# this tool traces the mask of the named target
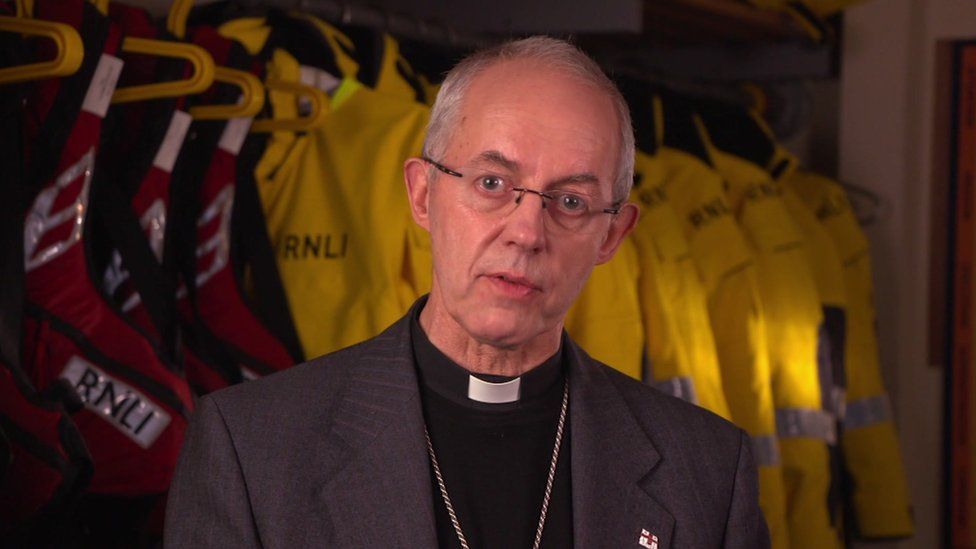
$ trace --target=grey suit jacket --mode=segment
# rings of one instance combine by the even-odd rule
[[[375,338],[266,378],[225,389],[201,399],[190,427],[169,496],[164,543],[167,548],[245,547],[437,547],[430,472],[419,391],[406,316]],[[763,548],[769,545],[767,530],[758,507],[756,472],[746,434],[713,414],[659,392],[600,364],[571,342],[570,390],[571,468],[575,546],[585,548],[654,547],[645,532],[656,537],[657,548]]]

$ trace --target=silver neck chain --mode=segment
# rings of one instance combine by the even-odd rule
[[[569,395],[568,378],[565,383],[560,413],[557,425],[556,435],[538,524],[532,549],[539,549],[548,510],[563,435]],[[429,433],[425,424],[425,434],[429,456],[432,464],[439,489],[460,544],[463,549],[470,549],[464,535],[447,490],[433,447]]]

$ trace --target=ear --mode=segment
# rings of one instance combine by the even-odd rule
[[[600,247],[597,257],[597,264],[602,264],[611,260],[625,237],[636,227],[639,216],[639,211],[636,205],[628,202],[623,205],[619,213],[615,215],[612,221],[608,232],[603,242]]]
[[[429,231],[429,182],[428,177],[429,171],[427,163],[416,157],[411,157],[404,162],[404,177],[413,219],[419,225]]]

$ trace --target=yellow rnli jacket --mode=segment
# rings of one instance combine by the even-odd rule
[[[757,164],[726,150],[746,140],[744,135],[731,133],[731,122],[721,117],[711,119],[709,128],[696,114],[696,123],[714,165],[725,181],[730,205],[756,256],[760,285],[760,294],[766,316],[772,387],[787,498],[787,515],[791,548],[823,548],[840,546],[838,517],[831,505],[831,471],[829,445],[836,445],[835,419],[823,409],[820,374],[817,361],[818,335],[823,318],[819,296],[807,258],[804,239],[784,204],[781,188],[765,170],[765,164]]]
[[[633,241],[628,237],[623,242],[612,259],[605,264],[596,266],[567,315],[565,322],[565,328],[575,341],[593,357],[636,379],[641,380],[644,334],[638,297],[638,261]]]
[[[912,536],[914,529],[910,500],[896,431],[881,374],[876,335],[869,244],[856,219],[841,185],[829,178],[798,170],[784,181],[784,185],[794,191],[827,231],[843,264],[843,276],[847,298],[847,325],[845,349],[845,368],[847,377],[846,406],[841,437],[846,469],[851,478],[850,494],[854,523],[848,526],[857,538],[868,539]]]
[[[404,277],[408,229],[413,224],[402,179],[402,163],[407,157],[419,154],[428,110],[410,99],[401,100],[369,89],[352,80],[345,80],[332,98],[326,125],[306,134],[306,145],[269,177],[258,183],[280,272],[307,357],[317,356],[374,336],[405,313],[414,295]]]
[[[632,235],[636,247],[640,270],[639,291],[645,331],[646,366],[645,381],[670,394],[697,404],[727,419],[732,419],[722,387],[721,374],[707,307],[707,296],[684,233],[682,224],[671,205],[665,186],[664,173],[653,156],[638,150],[635,165],[635,184],[630,200],[641,208],[640,220]]]
[[[669,199],[682,224],[685,236],[706,292],[709,317],[718,356],[724,393],[734,422],[750,434],[759,471],[760,489],[760,504],[770,530],[773,548],[788,548],[789,538],[785,515],[786,501],[771,389],[764,314],[760,298],[755,258],[733,216],[725,195],[721,177],[709,166],[706,153],[693,121],[691,112],[679,103],[654,97],[654,124],[659,146],[655,156],[660,163]]]
[[[312,357],[327,353],[374,336],[404,313],[416,295],[406,274],[409,226],[412,222],[402,180],[402,160],[419,153],[429,110],[413,101],[380,94],[346,78],[332,93],[326,125],[304,133],[273,132],[254,171],[270,237],[288,300],[306,356]],[[220,33],[243,43],[251,51],[260,51],[269,34],[261,19],[234,20],[219,27]],[[302,70],[295,59],[284,50],[276,49],[267,65],[267,77],[299,82]],[[295,97],[273,91],[269,96],[275,118],[288,118],[297,115]]]

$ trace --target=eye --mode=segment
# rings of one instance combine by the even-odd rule
[[[555,201],[558,208],[563,212],[578,215],[586,212],[588,208],[586,200],[583,196],[570,193],[561,193],[556,196]]]
[[[505,181],[501,178],[497,176],[482,176],[477,181],[477,185],[480,189],[489,193],[499,193],[505,190],[506,186]]]

